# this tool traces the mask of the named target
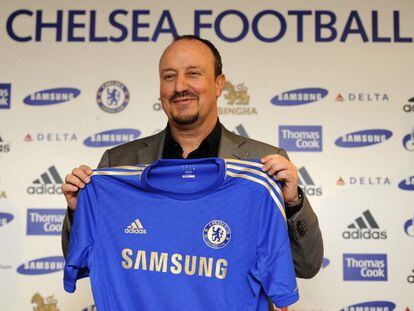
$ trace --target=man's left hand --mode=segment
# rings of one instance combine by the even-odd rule
[[[296,166],[283,156],[276,154],[271,154],[260,159],[263,164],[263,171],[274,177],[282,183],[282,191],[285,203],[286,204],[291,205],[295,204],[299,201],[298,188],[298,175]]]

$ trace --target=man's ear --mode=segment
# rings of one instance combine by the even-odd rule
[[[225,85],[226,79],[225,75],[223,73],[216,78],[216,97],[222,96],[221,95]]]

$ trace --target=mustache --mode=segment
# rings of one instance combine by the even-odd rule
[[[177,92],[172,95],[169,99],[170,102],[173,102],[179,99],[183,98],[198,99],[198,96],[195,94],[189,91],[186,91],[182,92]]]

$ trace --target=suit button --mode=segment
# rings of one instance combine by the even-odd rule
[[[306,223],[305,223],[301,221],[299,221],[296,226],[300,236],[302,236],[306,233],[307,229],[307,227]]]

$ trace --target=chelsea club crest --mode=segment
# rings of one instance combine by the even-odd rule
[[[114,113],[122,111],[127,105],[129,101],[129,92],[126,86],[122,83],[118,81],[109,81],[100,86],[97,93],[97,102],[100,108],[105,111],[109,113]]]
[[[226,246],[230,240],[231,236],[231,232],[229,227],[224,221],[218,220],[212,220],[204,227],[203,234],[203,238],[205,243],[210,247],[214,249],[218,249],[222,248]]]

